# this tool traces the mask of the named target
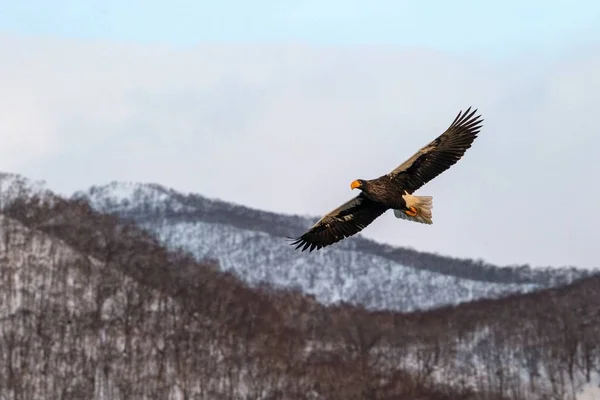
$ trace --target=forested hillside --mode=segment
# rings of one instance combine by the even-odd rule
[[[3,359],[0,371],[0,394],[9,399],[55,398],[70,399],[213,398],[236,399],[512,399],[519,400],[572,399],[597,385],[600,365],[600,276],[594,275],[564,286],[494,300],[489,299],[419,312],[377,311],[346,303],[326,306],[297,290],[283,290],[267,284],[251,287],[231,273],[221,271],[216,261],[199,262],[192,255],[166,248],[154,235],[116,217],[94,211],[85,201],[65,200],[44,192],[13,186],[8,191],[3,186],[0,253],[2,293],[0,344]]]

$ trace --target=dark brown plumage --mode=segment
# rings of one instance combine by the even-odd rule
[[[391,172],[373,180],[358,179],[352,182],[351,189],[360,188],[360,194],[324,216],[318,221],[303,235],[293,240],[292,244],[299,248],[313,250],[323,248],[359,232],[390,208],[396,217],[410,221],[431,224],[432,197],[428,196],[413,196],[412,193],[456,163],[471,146],[481,127],[482,120],[480,115],[474,116],[477,110],[470,111],[470,106],[464,113],[460,112],[446,131],[436,138]]]

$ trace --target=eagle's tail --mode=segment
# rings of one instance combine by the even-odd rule
[[[432,196],[413,196],[406,192],[403,196],[408,210],[400,210],[394,209],[394,215],[398,218],[420,223],[428,224],[432,224]]]

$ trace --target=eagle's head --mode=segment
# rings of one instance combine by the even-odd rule
[[[353,181],[352,180],[351,186],[350,184],[351,189],[357,189],[364,190],[366,186],[366,182],[362,179],[357,179]]]

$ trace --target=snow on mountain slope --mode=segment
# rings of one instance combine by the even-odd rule
[[[596,400],[600,399],[600,379],[597,379],[595,383],[586,384],[586,385],[582,387],[581,392],[577,394],[576,400]]]
[[[118,374],[109,372],[104,364],[108,355],[122,354],[124,346],[123,333],[112,329],[110,321],[124,316],[123,302],[125,287],[136,287],[136,282],[112,269],[105,268],[101,262],[75,250],[63,242],[39,231],[30,229],[19,222],[0,214],[0,286],[0,318],[2,325],[0,332],[1,363],[9,373],[0,372],[0,398],[87,398],[97,400],[119,398],[118,391],[111,389]],[[106,290],[110,287],[116,288],[115,282],[121,284],[120,289]],[[119,369],[119,363],[115,362],[112,368]]]
[[[36,303],[41,300],[40,296],[55,296],[59,293],[49,293],[45,285],[50,276],[57,272],[52,267],[75,258],[75,252],[70,248],[48,239],[39,233],[32,232],[18,222],[0,215],[0,233],[2,237],[0,244],[0,269],[2,273],[2,286],[5,290],[0,291],[0,298],[2,306],[0,308],[0,318],[4,319],[24,310],[29,310],[35,308]],[[79,302],[74,298],[67,298],[65,304],[74,309],[76,304],[81,305],[89,296],[80,292]],[[73,277],[66,273],[65,282],[72,286],[74,282]]]
[[[526,283],[494,282],[464,278],[417,268],[393,261],[384,255],[365,252],[356,248],[356,241],[348,240],[336,246],[312,253],[295,251],[283,237],[285,224],[302,230],[314,222],[314,218],[280,216],[248,209],[223,202],[179,193],[154,184],[124,183],[115,182],[101,187],[93,187],[86,192],[77,192],[74,197],[87,198],[96,209],[134,218],[143,227],[155,233],[170,247],[180,247],[192,253],[199,259],[210,258],[219,260],[222,269],[233,271],[252,285],[265,281],[280,286],[295,287],[314,295],[320,301],[327,304],[342,301],[361,304],[372,309],[414,310],[467,301],[479,298],[490,298],[517,292],[524,292],[545,286],[535,282]]]
[[[256,380],[257,373],[248,366],[239,369],[235,380],[226,374],[232,370],[223,368],[223,358],[230,359],[228,349],[217,344],[217,334],[207,329],[208,318],[197,318],[190,313],[184,313],[181,304],[162,291],[140,283],[123,272],[122,268],[113,261],[103,262],[77,250],[54,236],[26,226],[20,222],[0,214],[0,366],[0,399],[122,400],[134,398],[179,400],[193,398],[223,398],[226,394],[234,398],[247,398],[249,384]],[[275,379],[268,383],[275,386],[280,382]]]
[[[161,224],[143,223],[144,227],[157,233],[164,242],[173,247],[180,246],[194,254],[198,259],[207,258],[218,259],[223,269],[233,271],[252,285],[265,281],[280,286],[296,287],[307,293],[314,294],[316,299],[326,304],[342,301],[366,305],[367,308],[410,310],[433,307],[438,305],[466,301],[482,297],[492,297],[506,293],[534,289],[537,285],[501,284],[468,280],[408,267],[383,258],[351,250],[334,250],[326,252],[316,252],[309,255],[300,255],[288,243],[265,233],[234,228],[225,224],[198,222],[182,222],[172,223],[165,221]]]

